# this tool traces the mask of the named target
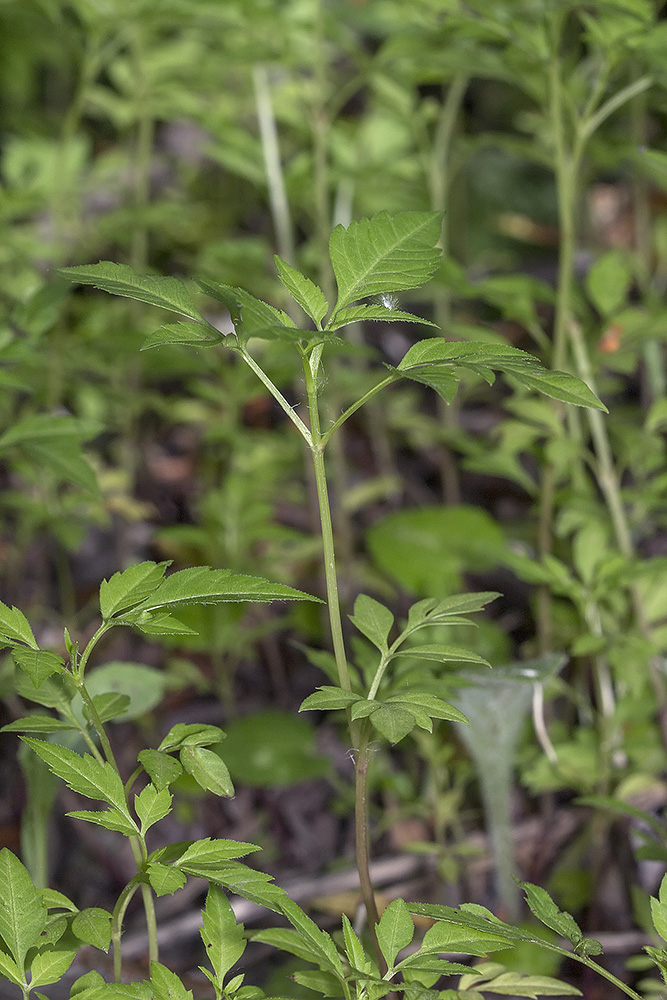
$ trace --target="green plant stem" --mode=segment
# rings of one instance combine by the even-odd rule
[[[111,927],[111,937],[113,949],[114,982],[120,983],[122,976],[122,964],[121,941],[122,926],[127,908],[139,885],[139,877],[135,876],[124,888],[117,901],[112,914]]]
[[[264,385],[302,435],[310,448],[313,446],[313,439],[311,433],[296,412],[276,386],[249,354],[243,346],[237,351],[245,362]]]
[[[331,425],[325,433],[320,436],[320,444],[323,449],[326,446],[329,440],[342,425],[351,416],[381,390],[387,386],[398,380],[399,376],[394,375],[390,375],[377,384],[369,390],[353,404],[348,407]]]
[[[375,928],[379,921],[379,917],[369,867],[369,823],[367,787],[369,756],[369,743],[370,725],[367,719],[363,719],[359,732],[359,738],[355,751],[355,835],[356,857],[362,897],[366,909],[367,921],[380,967],[380,974],[384,975],[388,969],[379,945]]]
[[[257,115],[267,180],[270,209],[274,227],[276,242],[280,256],[290,264],[295,265],[295,246],[291,215],[285,185],[276,124],[271,97],[267,68],[262,65],[256,65],[253,70],[253,78]]]

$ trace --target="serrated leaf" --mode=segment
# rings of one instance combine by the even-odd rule
[[[608,409],[602,402],[582,380],[568,373],[553,371],[546,371],[533,374],[529,373],[511,374],[523,385],[548,397],[578,406],[600,410],[607,413]]]
[[[422,709],[432,718],[467,723],[466,716],[452,705],[432,694],[410,690],[404,695],[393,695],[386,700],[385,704],[395,704],[399,707],[403,707],[410,711],[416,708]]]
[[[127,297],[169,310],[196,320],[201,319],[181,281],[171,277],[143,275],[136,273],[130,266],[103,261],[98,264],[61,268],[56,272],[63,277],[78,284],[90,285],[112,294]]]
[[[157,751],[173,751],[185,746],[205,746],[220,742],[225,739],[225,733],[220,727],[204,724],[192,724],[178,723],[172,727],[162,740]]]
[[[93,703],[100,721],[103,723],[119,717],[126,712],[131,701],[129,695],[116,692],[106,692],[93,697]],[[90,723],[91,720],[89,713],[85,704],[83,707],[84,714]]]
[[[161,609],[173,609],[195,604],[210,604],[251,601],[266,602],[276,600],[308,600],[322,603],[320,599],[283,585],[271,583],[263,578],[234,574],[229,570],[214,570],[207,567],[192,567],[177,572],[166,578],[151,594],[131,611],[131,616],[138,616],[143,611],[153,611]],[[131,623],[130,615],[125,615],[126,620]]]
[[[165,572],[170,563],[166,562],[157,563],[146,561],[134,565],[123,571],[115,573],[109,580],[103,580],[100,589],[100,609],[103,619],[106,620],[119,613],[143,601],[156,590],[163,580]]]
[[[298,970],[291,974],[295,982],[326,997],[340,997],[341,993],[341,987],[340,980],[330,973],[320,970]]]
[[[475,971],[465,976],[465,981],[461,981],[460,988],[465,990],[478,989],[484,992],[521,997],[528,997],[536,1000],[540,996],[551,996],[582,995],[580,989],[551,977],[535,975],[525,975],[515,972],[505,972],[485,981],[484,975],[476,979]]]
[[[414,628],[422,624],[449,623],[451,618],[455,618],[482,610],[485,606],[500,596],[497,592],[482,592],[452,596],[439,601],[434,598],[427,598],[418,602],[411,607],[408,614],[408,628]]]
[[[76,956],[76,951],[72,950],[68,951],[64,950],[51,949],[38,952],[33,960],[30,969],[31,977],[30,986],[31,990],[38,986],[42,986],[58,982],[69,969]]]
[[[409,322],[438,328],[437,324],[417,315],[380,304],[363,304],[342,309],[336,313],[325,329],[332,331],[353,323],[370,321],[393,322]]]
[[[172,345],[206,347],[224,343],[225,335],[217,331],[209,325],[202,323],[181,322],[173,324],[166,324],[160,327],[148,336],[140,348],[143,351],[162,346]]]
[[[15,721],[4,726],[0,730],[0,732],[41,733],[50,733],[59,731],[72,730],[76,729],[76,726],[63,720],[59,720],[52,716],[34,714]]]
[[[386,652],[388,647],[388,636],[394,622],[394,616],[391,611],[374,599],[364,594],[360,594],[355,601],[353,614],[350,619],[357,629],[364,635],[382,652]]]
[[[667,904],[664,903],[653,897],[650,898],[651,914],[654,927],[656,931],[663,940],[667,941]]]
[[[100,763],[88,753],[82,756],[67,748],[29,737],[22,737],[23,741],[28,744],[47,765],[51,771],[68,785],[73,790],[90,798],[103,800],[113,806],[129,819],[123,785],[119,775],[108,762]]]
[[[435,245],[440,236],[442,214],[433,212],[407,212],[392,216],[383,211],[370,218],[351,223],[347,229],[340,225],[335,228],[330,237],[329,252],[338,288],[338,296],[335,313],[359,299],[372,295],[415,288],[429,280],[435,272],[441,256]]]
[[[216,866],[228,860],[244,856],[260,850],[257,845],[233,840],[204,838],[191,844],[175,863],[180,866],[187,864],[195,863],[199,866],[210,865]]]
[[[60,909],[64,909],[70,912],[77,912],[79,908],[66,896],[60,892],[47,887],[39,890],[43,903],[49,910]]]
[[[408,710],[384,704],[370,715],[370,720],[375,729],[393,744],[398,743],[415,728],[416,722],[415,716]]]
[[[402,899],[394,899],[385,909],[376,928],[376,932],[380,948],[389,968],[393,967],[396,957],[401,950],[410,944],[414,935],[414,924],[406,905]]]
[[[73,933],[80,941],[98,948],[106,953],[109,949],[111,938],[111,914],[102,908],[91,907],[80,911],[75,917],[71,926]]]
[[[331,936],[324,931],[320,930],[317,926],[294,901],[286,897],[282,902],[280,908],[284,915],[303,939],[304,943],[315,952],[322,967],[329,970],[342,980],[342,966],[340,957]]]
[[[220,885],[249,900],[274,911],[278,911],[285,897],[285,892],[272,881],[272,876],[260,871],[255,870],[240,862],[234,861],[229,861],[222,865],[216,867],[192,863],[187,865],[187,873],[197,877],[206,878],[210,883]]]
[[[348,707],[358,699],[358,695],[339,687],[329,686],[320,686],[318,690],[306,698],[299,707],[299,711],[310,710],[333,710],[344,709]]]
[[[326,314],[329,306],[322,289],[299,271],[283,260],[276,254],[274,259],[280,280],[291,296],[318,327]]]
[[[158,789],[151,782],[134,798],[134,807],[141,824],[141,830],[142,836],[152,826],[167,815],[171,809],[172,797],[167,788]]]
[[[7,639],[10,643],[21,642],[35,650],[39,648],[29,623],[24,614],[17,607],[10,607],[0,602],[0,639]]]
[[[297,329],[294,323],[287,314],[260,300],[242,288],[202,279],[197,282],[203,291],[223,304],[229,312],[237,335],[244,341],[253,336],[261,336],[269,334],[278,335],[282,332],[288,337],[297,339],[308,335]]]
[[[79,810],[66,813],[67,816],[89,822],[104,828],[115,832],[119,832],[127,836],[136,836],[139,831],[137,826],[126,816],[117,810],[113,809],[107,810]]]
[[[462,648],[450,646],[431,644],[420,645],[397,650],[392,656],[405,657],[435,662],[466,662],[490,666],[487,660],[472,651]]]
[[[568,940],[575,948],[583,940],[583,935],[575,920],[569,913],[561,911],[545,889],[527,882],[518,882],[525,893],[528,905],[532,913],[544,924]]]
[[[346,914],[343,913],[342,920],[345,948],[348,960],[352,967],[362,971],[370,970],[370,962],[366,953]]]
[[[91,970],[80,977],[70,986],[70,1000],[92,987],[103,987],[106,985],[104,980],[100,973],[95,970]]]
[[[234,795],[234,788],[228,768],[215,752],[198,746],[184,746],[180,751],[179,757],[184,769],[191,775],[203,790],[212,792],[220,796],[230,797]]]
[[[150,981],[155,1000],[192,1000],[193,995],[192,991],[186,989],[179,977],[161,963],[153,961],[150,968]]]
[[[187,626],[174,615],[163,612],[154,613],[144,612],[132,621],[132,625],[144,634],[151,636],[198,635],[197,631]]]
[[[209,960],[217,978],[218,983],[221,987],[226,974],[244,953],[246,946],[243,931],[243,924],[237,923],[233,910],[223,891],[217,887],[211,887],[207,895],[205,907],[202,913],[202,927],[200,932]]]
[[[151,749],[145,749],[138,754],[138,759],[156,788],[162,790],[178,779],[183,772],[182,765],[176,760],[165,753]]]
[[[38,689],[48,677],[54,674],[63,672],[65,668],[62,658],[53,652],[42,650],[27,649],[22,646],[16,646],[12,651],[12,656],[15,662],[28,676],[34,685]]]
[[[151,886],[157,896],[161,896],[173,893],[184,886],[187,880],[186,875],[178,869],[157,861],[152,861],[148,863],[146,871]]]
[[[488,930],[481,930],[468,927],[462,928],[453,924],[442,922],[437,922],[427,929],[420,947],[420,952],[424,954],[431,953],[458,953],[479,956],[483,956],[492,951],[506,949],[508,945],[508,939],[500,935],[494,935],[493,930],[489,925]]]
[[[318,964],[323,960],[319,949],[296,930],[292,928],[272,928],[251,932],[252,940],[267,944],[304,960]]]
[[[11,982],[17,985],[22,986],[26,981],[24,972],[22,967],[20,968],[14,960],[8,955],[4,951],[0,950],[0,975],[4,975]]]
[[[36,944],[46,925],[47,919],[47,912],[40,895],[26,869],[16,856],[5,847],[0,852],[0,885],[3,889],[0,893],[0,936],[22,973],[27,951]]]

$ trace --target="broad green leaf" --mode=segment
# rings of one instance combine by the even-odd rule
[[[192,724],[178,723],[171,728],[159,745],[158,751],[172,751],[187,746],[205,746],[220,742],[225,739],[225,733],[220,727],[204,724]]]
[[[159,790],[166,788],[184,772],[180,763],[166,753],[151,749],[145,749],[138,754],[138,759],[154,785]]]
[[[251,936],[253,941],[264,943],[309,962],[320,964],[322,960],[321,949],[296,930],[291,928],[273,928],[252,932]]]
[[[430,279],[436,270],[441,254],[434,246],[440,237],[442,214],[433,212],[405,212],[392,217],[385,211],[370,218],[351,223],[347,229],[340,225],[336,227],[330,237],[329,248],[331,260],[338,287],[338,296],[335,313],[359,299],[378,294],[416,288]]]
[[[138,274],[130,266],[103,261],[98,264],[61,268],[56,272],[67,279],[79,284],[87,284],[112,294],[127,297],[174,312],[195,320],[201,319],[181,281],[172,277],[154,276]]]
[[[234,861],[229,861],[217,867],[204,865],[200,866],[193,863],[187,865],[187,873],[196,877],[205,878],[212,884],[218,884],[239,895],[249,900],[274,911],[278,912],[285,897],[285,891],[272,882],[272,876],[260,871],[255,870],[242,863]]]
[[[414,924],[406,905],[401,898],[392,901],[385,909],[376,928],[376,932],[380,948],[389,968],[392,968],[399,952],[410,944],[414,935]]]
[[[472,651],[457,647],[431,644],[411,647],[398,650],[393,656],[411,658],[435,662],[468,662],[486,666],[490,666],[486,660]]]
[[[439,601],[435,598],[427,598],[411,606],[408,615],[408,627],[412,629],[424,624],[431,625],[437,623],[451,624],[452,617],[458,621],[459,617],[482,610],[486,605],[500,596],[497,592],[480,592],[480,593],[457,595]],[[467,624],[473,624],[465,619],[462,620]]]
[[[141,824],[141,830],[142,836],[152,826],[167,815],[171,809],[172,797],[166,787],[159,790],[151,782],[134,798],[134,807]]]
[[[312,320],[319,327],[328,310],[329,306],[322,289],[299,271],[283,260],[276,254],[274,258],[280,281],[292,297]]]
[[[200,933],[207,952],[208,959],[214,971],[220,986],[222,986],[225,975],[244,953],[246,946],[243,931],[243,924],[237,923],[233,910],[223,891],[217,887],[211,887],[207,895],[205,908],[202,912],[202,927]]]
[[[650,899],[651,915],[654,927],[659,936],[667,942],[667,903],[662,902],[652,896]]]
[[[377,601],[364,594],[357,596],[354,606],[354,612],[350,619],[357,629],[364,635],[382,652],[386,652],[388,647],[388,636],[394,622],[394,616],[391,611]]]
[[[108,762],[100,763],[88,753],[82,756],[67,748],[29,737],[22,737],[23,741],[28,744],[47,765],[51,771],[59,777],[73,790],[90,798],[103,800],[113,806],[129,819],[122,780],[119,775]]]
[[[518,882],[526,896],[526,900],[531,911],[541,922],[569,941],[576,949],[583,939],[583,935],[575,920],[569,913],[560,911],[555,903],[545,889],[527,882]]]
[[[150,981],[155,1000],[192,1000],[193,995],[192,991],[187,990],[180,979],[176,974],[160,963],[153,961],[150,968]]]
[[[212,792],[220,796],[230,797],[234,795],[234,787],[227,767],[218,755],[213,751],[197,746],[183,746],[179,755],[182,766],[195,780],[203,790]]]
[[[78,912],[77,906],[62,893],[47,887],[40,890],[40,895],[45,906],[50,910],[63,909],[70,912]]]
[[[129,694],[123,694],[116,692],[106,692],[95,696],[92,700],[99,719],[102,723],[121,717],[128,711],[131,701]],[[90,714],[86,705],[83,705],[83,712],[87,720],[91,721]]]
[[[148,336],[141,347],[141,351],[168,345],[193,346],[202,347],[215,346],[224,342],[225,335],[217,331],[209,325],[202,323],[181,322],[173,324],[166,324],[160,327]]]
[[[181,620],[172,614],[161,612],[155,613],[143,612],[139,617],[132,621],[132,625],[144,634],[151,636],[198,635],[197,631],[184,624]]]
[[[605,253],[595,262],[586,275],[586,287],[590,298],[597,311],[603,316],[609,316],[627,303],[628,297],[634,278],[630,255],[618,249],[613,249]]]
[[[57,719],[51,716],[33,714],[3,726],[0,730],[0,732],[39,733],[50,733],[60,731],[77,729],[74,725],[65,721]]]
[[[172,574],[125,617],[128,622],[144,610],[173,609],[194,604],[214,604],[226,602],[289,600],[309,600],[321,603],[320,599],[283,585],[271,583],[265,579],[233,573],[229,570],[214,570],[207,567],[192,567]]]
[[[73,680],[67,672],[52,675],[42,682],[37,688],[25,672],[19,669],[15,672],[14,681],[16,693],[29,700],[48,708],[56,708],[62,711],[68,711],[73,697],[76,691]]]
[[[600,410],[607,413],[608,409],[582,380],[574,376],[564,372],[544,370],[534,374],[530,373],[512,374],[521,384],[551,398],[575,405]]]
[[[108,953],[111,939],[111,914],[105,910],[97,907],[91,907],[80,911],[75,917],[71,925],[73,933],[78,939]]]
[[[259,846],[249,843],[231,840],[205,838],[191,844],[175,863],[180,867],[185,864],[195,863],[200,866],[209,865],[217,866],[231,859],[241,857],[260,850]]]
[[[340,957],[336,947],[330,935],[321,930],[317,926],[294,901],[286,897],[281,903],[280,908],[284,915],[299,934],[306,945],[314,951],[323,967],[329,970],[342,980],[342,966]]]
[[[124,722],[141,717],[151,711],[162,699],[168,684],[168,679],[163,671],[142,664],[123,661],[115,661],[101,665],[86,674],[86,684],[88,693],[94,697],[106,694],[125,695],[129,697],[130,703],[119,716]]]
[[[391,322],[411,322],[433,327],[437,327],[437,324],[419,316],[381,304],[363,304],[342,309],[336,313],[325,329],[332,331],[353,323],[370,321]]]
[[[176,868],[156,861],[150,861],[147,866],[147,873],[150,884],[157,896],[161,896],[173,893],[184,886],[187,880],[186,875]]]
[[[494,933],[491,927],[487,930],[479,930],[468,927],[462,928],[453,924],[442,922],[437,922],[427,929],[421,944],[420,953],[458,953],[479,956],[483,956],[492,951],[506,949],[509,943],[507,938]]]
[[[70,989],[70,996],[71,1000],[79,994],[92,987],[100,987],[104,988],[106,984],[100,973],[95,970],[92,970],[79,977],[72,985]]]
[[[76,956],[76,950],[41,950],[33,960],[30,967],[31,978],[30,985],[31,990],[36,987],[58,982],[64,975],[70,967]]]
[[[292,975],[293,980],[297,983],[326,997],[334,997],[339,998],[341,995],[341,987],[340,980],[335,976],[328,972],[320,970],[296,970]]]
[[[534,1000],[541,996],[549,996],[582,995],[578,988],[548,976],[530,975],[523,975],[517,972],[504,972],[489,978],[475,970],[464,976],[459,983],[459,989],[522,997],[528,997]]]
[[[47,919],[47,912],[40,895],[26,869],[14,854],[5,847],[0,852],[0,937],[11,954],[18,967],[22,972],[27,951],[36,944],[46,925]]]
[[[136,836],[139,831],[138,827],[125,815],[114,808],[106,810],[82,810],[70,811],[66,815],[72,818],[76,818],[128,836]]]
[[[46,927],[40,939],[40,950],[47,946],[55,946],[60,940],[68,929],[68,919],[65,914],[61,914],[54,917],[50,916]]]
[[[22,612],[17,607],[10,607],[0,602],[0,639],[7,639],[9,643],[20,642],[35,650],[39,648],[29,623]]]
[[[288,337],[298,339],[308,335],[297,329],[294,323],[287,314],[260,300],[242,288],[228,285],[209,280],[198,280],[198,284],[206,293],[224,305],[229,312],[237,335],[243,340],[269,333],[274,336],[279,335],[282,331]]]
[[[385,704],[370,715],[371,722],[375,729],[393,744],[397,743],[415,728],[416,722],[415,716],[409,711],[404,708],[398,708]]]
[[[0,949],[0,975],[4,975],[11,982],[20,986],[24,984],[26,979],[22,964],[21,967],[7,954]]]
[[[352,967],[363,971],[370,971],[370,962],[366,953],[346,914],[342,913],[342,921],[346,953],[349,962]]]
[[[416,708],[422,709],[432,718],[467,723],[466,716],[453,706],[434,695],[411,690],[402,695],[395,695],[388,698],[385,704],[395,704],[399,707],[404,707],[407,711],[412,711]]]
[[[12,651],[12,656],[17,665],[27,674],[36,688],[40,687],[47,678],[54,674],[64,672],[64,663],[61,657],[54,653],[44,650],[27,649],[21,646],[16,646]]]
[[[320,686],[318,690],[306,698],[300,706],[299,711],[312,710],[331,710],[344,709],[348,707],[358,699],[358,695],[338,687],[330,686]]]
[[[230,722],[224,747],[224,760],[236,785],[269,788],[287,787],[312,778],[321,777],[330,773],[331,761],[317,750],[314,725],[306,718],[295,718],[292,713],[273,708],[266,708]]]
[[[107,620],[118,613],[142,602],[159,587],[163,580],[165,572],[170,562],[155,563],[147,561],[129,567],[124,571],[115,573],[109,580],[103,580],[100,589],[100,609],[103,619]]]

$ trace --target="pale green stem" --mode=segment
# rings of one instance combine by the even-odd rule
[[[359,399],[353,404],[345,410],[341,416],[334,421],[325,433],[321,435],[320,442],[321,447],[324,448],[330,439],[343,423],[382,389],[394,382],[401,376],[394,375],[390,375],[377,384],[369,390]]]
[[[128,883],[119,896],[113,911],[111,923],[111,938],[113,949],[114,982],[120,983],[122,978],[121,934],[124,918],[129,904],[140,883],[137,876]]]
[[[245,362],[264,385],[299,431],[310,448],[312,448],[313,440],[311,433],[293,408],[288,402],[280,391],[249,354],[246,349],[243,347],[238,349],[238,352]]]
[[[275,231],[276,242],[281,257],[290,264],[295,265],[295,248],[292,221],[285,185],[276,124],[271,97],[267,68],[262,65],[256,65],[253,70],[253,78],[258,122],[267,180],[270,209]]]

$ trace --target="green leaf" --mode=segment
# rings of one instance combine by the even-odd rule
[[[114,661],[97,667],[86,675],[86,684],[88,692],[93,698],[109,694],[128,696],[130,703],[119,717],[124,721],[139,718],[153,709],[162,699],[168,683],[168,679],[163,671],[142,664],[123,661]]]
[[[605,253],[595,262],[586,275],[586,287],[590,298],[597,311],[603,316],[609,316],[626,304],[634,278],[630,257],[628,253],[618,249],[614,249]]]
[[[198,280],[198,284],[206,293],[224,305],[229,312],[237,335],[244,341],[253,336],[278,336],[282,333],[291,339],[299,339],[308,335],[297,329],[294,323],[287,314],[258,299],[242,288],[228,285],[209,280]]]
[[[7,639],[9,643],[20,642],[35,650],[39,648],[30,626],[23,613],[17,607],[10,607],[0,602],[0,638]]]
[[[312,320],[319,327],[328,310],[329,306],[322,289],[299,271],[283,260],[276,254],[274,258],[280,281],[292,297]]]
[[[554,371],[541,371],[536,374],[526,373],[512,374],[521,384],[551,398],[575,405],[600,410],[607,413],[608,409],[583,380],[564,372]]]
[[[203,790],[212,792],[220,796],[230,797],[234,795],[234,787],[227,767],[218,755],[213,751],[197,746],[184,746],[180,751],[180,760],[183,767],[195,780]]]
[[[650,899],[651,915],[654,927],[656,931],[663,940],[667,941],[667,903],[660,901],[652,896]]]
[[[121,572],[117,572],[108,580],[104,580],[100,587],[100,608],[102,616],[105,621],[117,614],[142,602],[159,587],[163,580],[165,572],[170,562],[155,563],[147,561],[132,566]]]
[[[329,686],[321,686],[312,694],[305,699],[300,706],[299,711],[312,710],[333,710],[344,709],[348,707],[358,699],[358,695],[339,687]]]
[[[141,830],[142,836],[152,826],[167,815],[171,809],[172,797],[166,787],[159,790],[151,782],[134,798],[134,807],[141,824]]]
[[[78,912],[77,906],[62,893],[47,887],[39,891],[43,902],[47,909],[52,910],[63,909],[69,912]]]
[[[80,911],[72,922],[71,928],[74,934],[80,941],[98,948],[106,953],[109,949],[111,938],[111,914],[102,908],[91,907]]]
[[[341,987],[340,980],[330,973],[319,970],[298,970],[291,974],[295,982],[326,997],[335,997],[339,998],[341,995]]]
[[[370,321],[393,322],[410,322],[438,328],[437,324],[419,316],[384,305],[378,304],[364,304],[342,309],[336,313],[331,322],[327,324],[326,330],[333,331],[353,323]]]
[[[102,723],[121,717],[128,709],[132,700],[129,695],[115,692],[106,692],[92,697],[93,704],[99,718]],[[83,705],[83,711],[85,716],[90,723],[91,720],[90,714],[86,705]]]
[[[354,605],[354,615],[349,617],[357,629],[364,635],[382,652],[386,652],[388,647],[388,636],[394,622],[394,616],[391,611],[375,600],[361,593],[357,598]]]
[[[0,950],[0,975],[4,975],[14,984],[21,986],[26,982],[25,973],[22,966],[20,968],[14,960],[8,955],[4,951]]]
[[[47,922],[47,912],[40,895],[26,869],[16,856],[5,847],[0,852],[0,937],[11,954],[21,972],[29,949],[37,944]]]
[[[560,911],[555,903],[545,889],[527,882],[517,881],[526,894],[526,900],[531,911],[541,922],[569,941],[576,949],[583,939],[583,935],[575,920],[569,913]]]
[[[200,933],[220,988],[223,983],[225,975],[242,956],[246,947],[243,931],[243,924],[237,923],[233,910],[223,891],[217,887],[211,887],[207,895],[205,908],[202,912],[202,927]]]
[[[340,225],[336,227],[330,237],[329,248],[331,260],[338,287],[338,297],[334,313],[359,299],[372,295],[414,288],[423,284],[431,278],[437,268],[441,254],[434,246],[440,237],[442,214],[434,212],[407,212],[392,216],[383,211],[369,219],[352,222],[347,229]]]
[[[411,629],[423,624],[430,625],[437,623],[452,624],[451,619],[455,618],[482,610],[485,606],[500,596],[497,592],[481,592],[479,593],[456,595],[439,601],[434,598],[427,598],[414,604],[409,610],[408,625]]]
[[[435,662],[466,662],[489,666],[488,661],[472,651],[457,647],[431,644],[427,644],[419,646],[403,648],[397,651],[391,656],[406,657]]]
[[[30,989],[58,982],[69,969],[76,956],[76,950],[49,950],[40,951],[34,958],[30,967],[31,978]]]
[[[548,976],[532,975],[523,975],[517,972],[505,972],[488,978],[477,969],[463,976],[459,984],[459,989],[469,991],[469,990],[521,997],[528,997],[536,1000],[540,996],[551,996],[582,995],[580,990],[573,986]]]
[[[39,733],[50,733],[60,731],[77,729],[74,725],[65,721],[57,719],[52,716],[32,714],[1,727],[0,732]]]
[[[136,836],[139,832],[138,828],[130,818],[122,813],[115,809],[110,809],[106,810],[79,810],[66,813],[67,816],[89,822],[109,830],[122,833],[127,836]]]
[[[178,313],[194,320],[201,319],[181,281],[172,277],[154,276],[138,274],[129,266],[106,261],[91,265],[61,268],[56,272],[63,277],[78,284],[87,284],[112,294],[127,297]]]
[[[157,896],[172,894],[184,886],[187,880],[186,875],[176,868],[156,861],[152,861],[148,863],[146,871],[150,884]]]
[[[168,345],[193,346],[202,347],[215,346],[225,341],[225,335],[217,331],[208,324],[201,323],[181,322],[173,324],[166,324],[160,327],[147,337],[141,347],[141,351]]]
[[[132,621],[132,625],[144,634],[152,636],[190,635],[197,636],[197,631],[184,624],[181,620],[168,613],[159,613],[143,612],[139,617]]]
[[[327,969],[335,974],[342,981],[343,977],[341,960],[335,945],[330,935],[321,930],[317,926],[294,901],[286,897],[280,904],[280,908],[284,915],[299,934],[305,944],[314,951],[323,969]]]
[[[179,866],[195,863],[199,866],[211,865],[217,866],[231,859],[241,857],[260,850],[261,848],[254,844],[232,840],[204,838],[191,844],[175,863]]]
[[[273,708],[266,708],[230,722],[224,747],[224,760],[236,785],[269,788],[287,787],[309,779],[330,774],[331,761],[317,750],[315,728],[307,718],[295,718],[292,713]]]
[[[81,976],[71,985],[70,992],[70,996],[71,1000],[79,994],[90,988],[102,987],[103,990],[106,984],[100,973],[95,970],[91,970]]]
[[[342,913],[342,921],[346,953],[351,967],[363,971],[370,971],[370,962],[367,955],[346,914]]]
[[[288,600],[308,600],[322,603],[320,599],[283,585],[275,584],[260,578],[233,573],[229,570],[214,570],[207,567],[193,567],[176,572],[168,577],[144,600],[123,617],[131,624],[131,616],[137,616],[143,611],[153,611],[164,608],[172,610],[194,604],[215,604],[229,602]]]
[[[250,932],[252,940],[267,944],[309,962],[320,964],[322,960],[320,949],[305,938],[296,930],[291,928],[272,928],[263,930]]]
[[[192,991],[187,990],[177,975],[159,962],[152,961],[150,969],[151,975],[150,981],[155,1000],[192,1000],[193,995]]]
[[[414,708],[422,709],[432,718],[467,723],[466,716],[452,705],[432,694],[410,690],[404,695],[393,695],[387,699],[386,704],[395,704],[399,707],[404,707],[409,711]]]
[[[90,798],[103,800],[113,806],[129,819],[122,780],[119,775],[108,762],[101,763],[88,754],[82,756],[67,748],[29,737],[22,737],[23,741],[28,744],[47,765],[51,771],[59,777],[73,790]]]
[[[442,922],[437,922],[427,929],[420,947],[420,953],[424,954],[437,953],[458,953],[479,956],[483,956],[492,951],[506,949],[509,943],[507,938],[499,934],[495,934],[491,926],[483,930],[457,926],[453,924]]]
[[[370,720],[375,729],[389,740],[392,744],[396,744],[414,729],[416,724],[415,716],[409,711],[403,708],[399,708],[384,704],[370,715]]]
[[[225,739],[225,733],[220,727],[204,724],[192,724],[178,723],[171,728],[159,745],[158,751],[172,751],[187,746],[205,746],[218,743]]]
[[[197,877],[206,878],[210,883],[221,885],[233,892],[249,900],[274,911],[279,911],[286,892],[272,882],[272,876],[260,871],[255,870],[240,862],[230,861],[216,867],[191,863],[187,865],[187,873]]]
[[[399,952],[410,944],[414,935],[414,924],[406,905],[401,898],[392,901],[385,909],[376,928],[377,937],[380,948],[389,968],[393,968],[395,960]]]
[[[17,665],[28,675],[35,687],[39,688],[46,679],[52,675],[64,671],[64,663],[61,657],[51,651],[28,649],[16,646],[12,651],[12,656]]]
[[[167,754],[154,749],[144,749],[138,755],[138,759],[156,788],[162,790],[178,779],[183,772],[180,762],[171,757]]]

